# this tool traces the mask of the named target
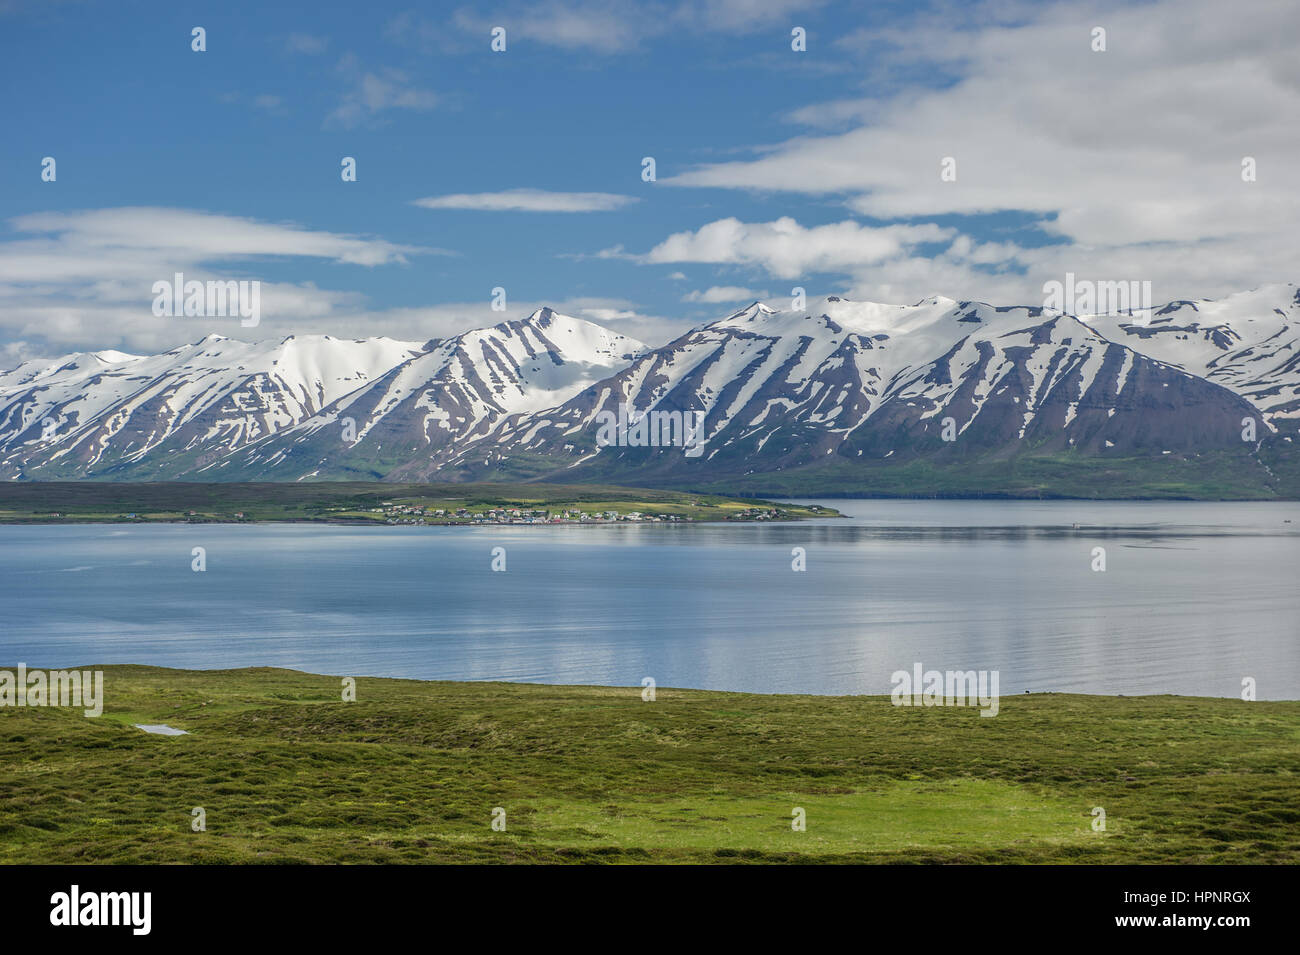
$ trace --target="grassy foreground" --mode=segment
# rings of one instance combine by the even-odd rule
[[[357,679],[357,702],[341,703],[341,679],[278,669],[191,671],[117,665],[104,668],[106,711],[96,720],[68,708],[0,709],[0,861],[7,863],[580,862],[1118,862],[1300,863],[1300,704],[1173,697],[1117,698],[1049,694],[1003,698],[999,716],[981,719],[977,709],[893,707],[886,697],[771,696],[663,689],[645,703],[640,689]],[[145,734],[132,723],[165,723],[191,732],[179,738]],[[191,831],[193,808],[206,810],[206,832]],[[1093,807],[1105,809],[1106,831],[1092,831]],[[791,829],[795,806],[806,812],[806,832]],[[506,831],[490,826],[495,807],[505,809]]]

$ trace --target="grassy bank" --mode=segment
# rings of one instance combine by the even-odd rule
[[[341,703],[341,679],[282,670],[182,671],[130,666],[105,668],[105,712],[96,720],[69,709],[0,709],[0,862],[663,862],[798,861],[927,862],[1300,862],[1300,703],[1164,697],[1126,698],[1038,694],[1004,698],[998,717],[981,719],[976,709],[893,707],[887,698],[770,696],[659,689],[655,702],[642,702],[640,689],[358,679],[356,703]],[[145,734],[132,723],[165,723],[191,732],[178,738]],[[190,830],[195,806],[206,811],[207,832]],[[1093,807],[1106,810],[1106,831],[1092,831]],[[806,812],[806,832],[790,828],[795,806]],[[506,831],[490,827],[495,807],[505,809]]]
[[[1300,453],[1287,438],[1269,437],[1258,450],[1251,447],[1236,451],[1210,450],[1200,453],[1119,457],[1071,452],[1048,454],[1028,452],[1010,457],[982,457],[866,463],[834,459],[807,466],[699,484],[700,489],[755,496],[921,498],[1235,501],[1300,499]]]

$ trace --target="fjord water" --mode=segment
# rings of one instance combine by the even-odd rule
[[[822,502],[850,515],[844,519],[778,524],[430,527],[359,527],[328,525],[89,525],[0,527],[0,664],[52,668],[123,662],[192,668],[275,666],[342,675],[638,686],[649,675],[659,686],[820,694],[885,694],[897,669],[998,670],[1002,694],[1030,691],[1240,696],[1243,677],[1256,679],[1259,699],[1300,699],[1300,505],[1266,503],[943,502],[842,500]],[[206,548],[206,572],[191,570],[193,547]],[[506,572],[491,570],[494,547],[506,548]],[[806,552],[806,572],[791,570],[795,547]],[[1092,570],[1096,547],[1105,548],[1106,571]]]

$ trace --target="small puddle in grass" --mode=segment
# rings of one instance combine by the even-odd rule
[[[188,731],[171,727],[165,724],[133,724],[138,728],[148,733],[173,736],[178,735],[188,735]]]

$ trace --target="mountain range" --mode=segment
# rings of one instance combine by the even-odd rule
[[[299,336],[251,345],[215,335],[152,357],[103,350],[27,362],[0,376],[0,477],[9,480],[366,480],[421,481],[564,480],[766,493],[1069,494],[1119,496],[1135,487],[1162,496],[1293,496],[1300,486],[1293,451],[1300,412],[1300,289],[1275,284],[1215,301],[1176,301],[1152,310],[1148,320],[1126,315],[1074,316],[1034,306],[1000,307],[936,296],[902,307],[826,297],[797,310],[777,310],[757,302],[654,348],[599,325],[542,308],[525,318],[426,342]],[[678,441],[646,441],[643,415],[652,434],[660,421],[703,421],[693,454]]]

